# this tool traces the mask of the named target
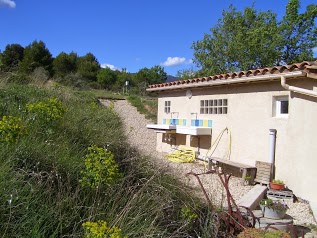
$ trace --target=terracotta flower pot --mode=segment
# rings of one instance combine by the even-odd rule
[[[271,182],[270,183],[270,188],[276,190],[281,190],[285,188],[285,185],[283,184],[279,184]]]

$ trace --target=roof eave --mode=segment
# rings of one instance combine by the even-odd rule
[[[306,72],[299,70],[301,71],[297,71],[282,73],[274,74],[262,75],[243,77],[236,79],[230,79],[212,80],[208,81],[191,83],[175,85],[166,86],[151,88],[147,88],[146,91],[150,92],[159,91],[163,91],[179,89],[197,88],[200,87],[208,87],[226,85],[242,83],[246,83],[264,81],[269,81],[279,79],[283,76],[288,78],[293,77],[293,78],[297,77],[306,76]]]

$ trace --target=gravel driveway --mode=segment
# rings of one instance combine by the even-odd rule
[[[163,154],[156,151],[156,133],[152,130],[147,129],[145,125],[153,123],[137,111],[135,107],[131,106],[129,102],[125,100],[118,100],[114,102],[114,108],[123,121],[124,126],[124,130],[127,136],[129,144],[136,148],[144,155],[151,156],[155,160],[155,164],[160,167],[169,171],[187,185],[192,186],[197,191],[199,196],[203,197],[197,181],[193,176],[186,176],[186,173],[192,171],[198,173],[205,172],[205,167],[202,162],[188,163],[184,163],[180,164],[171,162],[165,159]],[[217,175],[209,175],[201,175],[201,179],[214,205],[219,206],[226,203],[224,190]],[[299,225],[308,224],[316,224],[314,219],[307,204],[299,202],[294,203],[291,201],[286,201],[290,208],[287,213],[294,217],[294,223]],[[253,186],[241,186],[241,178],[231,177],[230,182],[230,191],[234,199],[237,200],[249,191]],[[107,100],[100,100],[107,107]]]

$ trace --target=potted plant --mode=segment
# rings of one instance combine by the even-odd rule
[[[274,201],[271,199],[263,199],[262,201],[261,199],[260,205],[262,212],[262,213],[265,218],[276,219],[283,219],[285,215],[287,210],[289,207],[285,203],[278,201]]]
[[[285,185],[283,181],[281,180],[273,179],[271,183],[270,181],[270,188],[276,190],[281,190],[285,188]]]

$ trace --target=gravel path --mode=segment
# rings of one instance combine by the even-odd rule
[[[155,159],[155,164],[160,167],[169,171],[187,185],[192,186],[203,199],[203,195],[196,179],[192,176],[186,176],[186,173],[192,171],[198,173],[205,172],[205,167],[202,162],[188,163],[184,163],[180,164],[171,162],[165,159],[163,154],[156,151],[156,133],[152,130],[148,130],[145,125],[153,123],[148,120],[142,115],[137,112],[136,108],[130,105],[128,101],[124,100],[119,100],[114,102],[114,108],[123,121],[125,132],[128,138],[128,142],[135,147],[144,155],[150,156]],[[217,175],[209,175],[200,176],[200,177],[214,205],[218,206],[226,204],[225,193]],[[317,225],[309,209],[309,205],[300,202],[294,203],[291,201],[286,201],[290,208],[287,213],[294,217],[294,223],[299,225],[310,224]],[[231,194],[236,201],[250,190],[253,186],[242,186],[240,183],[241,179],[236,177],[231,177],[229,186]],[[107,106],[107,100],[101,100],[102,103]]]

